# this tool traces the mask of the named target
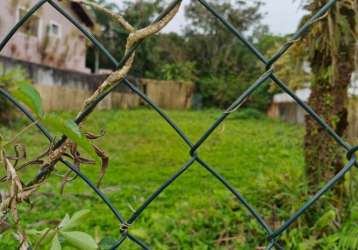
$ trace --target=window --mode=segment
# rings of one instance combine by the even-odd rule
[[[24,25],[21,26],[20,31],[21,32],[30,36],[39,37],[40,35],[40,19],[38,16],[34,15],[32,15],[27,21]],[[26,15],[27,11],[25,8],[20,8],[22,7],[18,8],[18,19],[19,19]]]
[[[47,28],[48,34],[49,36],[58,38],[61,37],[61,30],[60,25],[54,22],[51,22],[48,26],[48,30]]]

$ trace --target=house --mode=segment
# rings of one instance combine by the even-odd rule
[[[286,93],[281,93],[274,95],[272,102],[268,110],[268,116],[274,118],[279,118],[284,121],[289,122],[301,124],[305,124],[305,118],[306,112]],[[309,88],[304,88],[295,91],[295,95],[307,104],[311,91]]]
[[[1,52],[0,55],[3,58],[10,58],[27,62],[49,66],[54,68],[82,72],[90,72],[86,67],[86,39],[77,29],[51,6],[46,3],[30,18],[26,24],[22,26]],[[13,27],[20,18],[26,14],[27,10],[37,2],[37,0],[0,0],[0,38],[3,38],[8,31]],[[57,0],[65,9],[69,13],[79,21],[82,25],[91,28],[95,25],[90,16],[80,4]]]
[[[268,116],[272,118],[277,118],[284,121],[293,123],[304,124],[305,122],[306,111],[301,107],[286,93],[281,93],[274,95],[272,102],[267,112]],[[358,73],[354,73],[352,78],[352,82],[348,90],[349,101],[348,102],[348,120],[349,124],[347,133],[349,138],[353,142],[358,140]],[[296,96],[306,103],[308,102],[311,92],[310,88],[304,88],[295,91]]]

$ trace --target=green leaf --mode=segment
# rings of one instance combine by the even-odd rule
[[[107,250],[111,249],[111,247],[119,240],[117,239],[112,237],[106,236],[108,237],[105,237],[100,241],[99,246],[100,249]]]
[[[48,228],[46,228],[42,230],[32,229],[30,229],[26,230],[26,234],[29,235],[37,237],[42,237],[48,230]]]
[[[82,210],[73,214],[73,216],[67,222],[67,223],[62,226],[61,230],[64,231],[71,229],[81,224],[83,218],[91,211],[89,210]]]
[[[84,250],[94,250],[98,249],[98,247],[94,239],[89,235],[85,233],[76,231],[71,231],[73,232],[60,232],[66,241],[68,243],[77,248]]]
[[[52,241],[51,250],[59,250],[63,249],[61,247],[60,241],[59,243],[58,235],[56,234],[53,239]]]
[[[59,228],[63,228],[66,224],[67,225],[70,220],[70,218],[68,214],[66,214],[64,218],[62,220],[58,226]]]
[[[74,121],[70,120],[65,120],[59,116],[51,114],[46,114],[43,121],[46,126],[51,130],[55,132],[57,132],[66,136],[75,143],[97,161],[99,161],[95,151],[90,142],[87,138],[83,136],[78,126]]]
[[[46,229],[40,230],[32,229],[26,230],[26,234],[34,236],[39,239],[41,238],[41,245],[45,245],[51,242],[51,241],[56,234],[56,231],[48,228],[44,228]]]
[[[330,226],[334,220],[336,216],[336,211],[332,209],[330,210],[329,210],[320,217],[319,219],[315,224],[315,229],[319,231],[323,229],[328,226]]]
[[[74,133],[75,133],[76,136],[83,137],[83,135],[81,133],[79,126],[72,120],[66,120],[65,123],[66,121],[66,126]]]
[[[37,90],[30,84],[26,82],[21,82],[18,86],[12,93],[17,99],[25,104],[37,117],[37,118],[41,118],[43,116],[42,103],[41,98]]]

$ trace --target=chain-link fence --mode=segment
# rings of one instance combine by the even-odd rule
[[[169,117],[138,88],[126,78],[110,87],[103,92],[74,119],[77,124],[81,123],[106,96],[120,84],[124,84],[139,96],[163,118],[176,132],[187,145],[190,158],[176,173],[156,190],[132,215],[129,219],[125,219],[105,195],[82,173],[70,162],[62,158],[59,160],[79,176],[105,203],[119,221],[121,235],[111,249],[117,249],[126,240],[130,240],[144,249],[151,248],[142,241],[130,233],[130,227],[153,201],[169,186],[185,172],[196,162],[227,188],[257,221],[267,235],[267,244],[266,249],[285,249],[278,242],[279,237],[309,208],[324,194],[350,171],[356,164],[356,158],[355,153],[358,147],[353,147],[342,138],[309,106],[295,95],[285,83],[278,78],[272,68],[276,61],[285,54],[288,49],[318,20],[326,14],[335,4],[337,0],[330,0],[297,31],[271,58],[267,58],[227,20],[205,0],[198,0],[212,15],[222,23],[227,30],[237,37],[240,42],[249,49],[266,68],[266,72],[241,95],[236,100],[212,125],[197,142],[192,142],[185,134]],[[261,215],[257,213],[249,203],[224,177],[200,157],[198,150],[219,125],[232,113],[238,109],[245,101],[251,95],[269,79],[296,101],[320,126],[326,130],[347,153],[348,162],[340,172],[330,180],[278,229],[271,228]],[[0,44],[0,52],[21,26],[45,4],[49,4],[81,31],[113,65],[117,69],[123,66],[131,55],[140,44],[139,42],[129,50],[120,61],[116,60],[104,46],[84,27],[54,0],[40,0],[29,10],[7,34]],[[21,104],[4,89],[0,87],[0,95],[15,105],[30,121],[35,122],[35,117]],[[153,23],[155,23],[170,12],[181,0],[174,0]],[[54,139],[48,130],[37,122],[37,127],[51,143]],[[47,174],[44,169],[38,176]],[[61,145],[62,139],[56,145]]]

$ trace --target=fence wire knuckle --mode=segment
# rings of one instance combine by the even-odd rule
[[[294,43],[299,42],[305,32],[309,32],[309,28],[317,22],[326,17],[337,0],[330,0],[297,31],[272,57],[268,59],[206,0],[197,0],[201,5],[231,33],[246,47],[250,50],[267,70],[228,107],[196,142],[191,141],[188,136],[184,133],[168,115],[126,77],[99,95],[94,102],[85,107],[84,111],[78,114],[74,120],[78,125],[92,112],[101,101],[119,85],[123,84],[137,95],[165,120],[168,124],[186,144],[189,150],[188,154],[189,160],[145,200],[141,206],[137,209],[127,221],[111,202],[105,194],[98,189],[94,183],[69,161],[61,158],[60,161],[64,164],[78,176],[100,197],[119,222],[120,234],[117,241],[110,249],[117,249],[128,239],[143,249],[150,249],[146,244],[135,236],[129,233],[129,229],[152,202],[195,163],[204,169],[234,195],[241,204],[258,223],[266,234],[267,245],[265,249],[283,249],[278,242],[280,236],[295,222],[324,194],[329,190],[351,170],[354,165],[358,167],[355,154],[358,150],[358,146],[352,146],[341,137],[308,105],[297,97],[293,91],[282,81],[276,76],[272,68],[276,61],[281,58]],[[218,172],[200,157],[198,151],[205,142],[217,128],[228,116],[240,108],[252,94],[268,80],[270,80],[286,93],[316,121],[347,153],[348,164],[330,180],[278,229],[271,228],[265,220],[245,198]],[[76,27],[112,64],[114,69],[118,69],[123,66],[128,59],[140,45],[142,41],[135,44],[119,61],[97,40],[95,36],[59,5],[55,0],[38,0],[5,36],[0,43],[0,51],[3,49],[20,27],[46,3],[48,4]],[[31,121],[36,121],[35,117],[20,103],[4,89],[0,87],[0,95],[9,101]],[[52,143],[55,139],[52,135],[39,121],[36,126],[45,137]],[[177,0],[171,2],[153,22],[157,22],[181,1]],[[63,136],[55,145],[59,145],[65,140]]]

